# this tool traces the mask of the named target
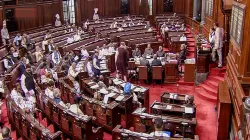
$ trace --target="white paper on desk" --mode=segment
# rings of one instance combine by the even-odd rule
[[[168,98],[173,99],[174,98],[174,94],[172,93],[170,93],[170,97]]]
[[[94,83],[96,83],[91,81],[87,83],[89,84],[89,85]]]
[[[136,87],[134,90],[134,92],[138,92],[142,89],[137,87]]]
[[[89,88],[94,89],[95,89],[99,87],[99,85],[97,84],[95,85],[94,85]]]
[[[124,87],[126,83],[122,83],[121,86]]]
[[[112,82],[116,82],[120,80],[116,78],[112,80],[114,81]]]
[[[104,69],[106,70],[101,70],[101,73],[105,73],[110,71],[108,70]]]
[[[106,104],[108,103],[109,96],[107,95],[105,95],[104,98],[103,103]]]
[[[132,84],[131,85],[131,89],[135,89],[133,88],[137,87]]]
[[[116,85],[120,85],[118,84],[124,83],[122,81],[118,81],[113,83]]]
[[[148,89],[145,88],[141,88],[140,92],[144,92]]]
[[[104,94],[108,94],[108,92],[105,88],[101,88],[103,89],[100,89],[100,93]]]
[[[174,94],[174,99],[177,99],[178,95],[176,94]]]
[[[189,113],[192,114],[194,112],[193,109],[194,108],[186,107],[185,108],[185,113]]]
[[[124,98],[124,96],[120,96],[122,95],[119,96],[114,100],[118,101],[122,101]]]
[[[116,93],[115,93],[110,93],[105,96],[112,97],[116,95]]]
[[[166,109],[171,110],[172,108],[172,106],[171,105],[167,105]]]

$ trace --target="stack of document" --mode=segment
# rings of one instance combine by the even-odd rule
[[[108,92],[105,88],[101,88],[103,89],[100,89],[100,93],[104,94],[108,94]]]
[[[96,89],[100,86],[97,84],[90,87],[92,89]]]
[[[192,113],[194,112],[193,108],[189,107],[185,107],[185,113],[193,114]]]
[[[124,98],[125,97],[121,95],[119,96],[114,100],[118,101],[122,101]]]
[[[171,105],[167,105],[166,109],[171,110],[172,108],[172,106]]]

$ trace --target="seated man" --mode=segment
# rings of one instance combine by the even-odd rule
[[[159,46],[159,49],[156,53],[157,57],[165,57],[165,53],[162,48],[162,46]]]
[[[80,33],[77,32],[74,36],[73,39],[74,37],[74,41],[78,41],[82,38],[81,37]]]
[[[133,49],[132,55],[134,58],[139,57],[141,57],[141,52],[138,47],[138,45],[136,45],[136,49],[134,51]]]
[[[69,110],[72,112],[76,114],[83,115],[85,114],[81,111],[79,107],[81,105],[79,105],[81,101],[81,97],[77,96],[76,96],[74,100],[74,104],[70,105]]]
[[[17,101],[17,99],[24,96],[24,94],[21,88],[21,87],[20,83],[16,83],[14,86],[14,88],[12,90],[10,95],[11,99],[13,99],[16,103]]]
[[[10,48],[11,57],[14,62],[14,63],[18,62],[19,56],[19,51],[13,47]]]
[[[154,122],[155,132],[150,133],[150,135],[158,137],[170,137],[170,133],[166,131],[163,131],[163,120],[160,118],[156,118]]]
[[[175,26],[177,28],[181,27],[181,26],[178,21]]]
[[[68,78],[73,81],[74,81],[77,76],[78,76],[79,72],[76,71],[76,64],[74,61],[70,67],[69,66],[68,74]]]
[[[140,21],[136,24],[138,25],[142,25],[143,24],[141,20],[138,20]]]
[[[140,57],[140,66],[145,66],[150,67],[149,61],[147,60],[145,56],[141,56],[143,57]]]
[[[11,54],[10,52],[4,60],[4,66],[6,70],[10,69],[14,64],[14,61],[12,59]]]
[[[18,33],[17,36],[16,35],[13,41],[13,43],[15,46],[19,46],[21,42],[21,40],[22,38],[20,33]]]
[[[92,65],[92,59],[89,59],[86,66],[86,70],[88,73],[89,77],[93,77],[94,76],[94,72],[92,71],[92,67],[93,63]]]
[[[158,55],[154,54],[153,59],[151,66],[162,66],[162,64],[160,60],[156,58],[158,57],[156,56]]]
[[[53,80],[49,80],[47,86],[47,88],[45,90],[45,95],[52,99],[54,99],[54,89],[55,91],[54,81]]]
[[[184,33],[180,38],[180,41],[187,41],[187,39]]]
[[[130,27],[135,25],[132,20],[129,22],[129,25]]]
[[[67,40],[67,44],[70,44],[74,42],[74,38],[72,37],[68,37]]]
[[[194,105],[194,96],[192,95],[186,95],[185,99],[186,103],[185,106],[188,107],[193,107]]]
[[[118,25],[118,30],[116,31],[123,31],[124,30],[121,25],[119,27]]]
[[[153,49],[151,48],[151,44],[148,44],[146,49],[145,47],[144,55],[146,56],[149,55],[153,55]]]

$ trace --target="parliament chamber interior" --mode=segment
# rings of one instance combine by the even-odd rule
[[[0,140],[250,140],[250,39],[250,35],[248,31],[250,27],[250,0],[0,0],[0,26],[1,30],[0,51]]]

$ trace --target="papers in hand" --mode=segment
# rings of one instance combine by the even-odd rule
[[[194,112],[193,108],[187,107],[185,107],[185,113],[193,114],[192,113]]]
[[[119,96],[114,100],[118,101],[122,101],[124,98],[125,97],[121,95]]]
[[[97,85],[94,85],[89,88],[94,89],[95,89],[99,87],[99,85],[95,84]]]

